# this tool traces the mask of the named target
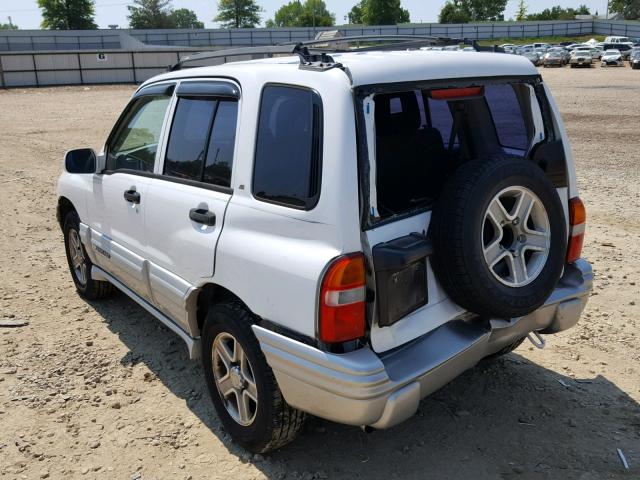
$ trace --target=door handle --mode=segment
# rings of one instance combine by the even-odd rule
[[[189,213],[189,217],[192,221],[203,224],[209,226],[214,226],[216,222],[216,217],[215,213],[205,209],[201,208],[200,209],[196,208],[192,208]]]
[[[139,204],[141,199],[140,193],[134,190],[126,190],[124,193],[124,197],[126,201],[136,204]]]

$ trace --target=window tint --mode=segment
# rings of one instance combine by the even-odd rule
[[[436,100],[429,98],[428,102],[430,118],[430,126],[438,130],[440,133],[446,147],[448,147],[453,127],[453,117],[447,101],[445,100]],[[457,137],[454,145],[458,145]]]
[[[134,101],[134,102],[118,127],[107,148],[107,162],[106,166],[108,170],[129,169],[149,172],[153,171],[160,134],[166,111],[170,100],[169,96],[144,96]]]
[[[253,180],[253,193],[257,198],[294,207],[310,209],[317,203],[320,189],[320,171],[322,132],[321,101],[318,95],[309,90],[298,88],[278,86],[269,86],[264,89],[261,102]]]
[[[202,175],[202,168],[207,148],[207,143],[217,101],[210,99],[202,99],[180,98],[175,113],[164,164],[164,174],[180,178],[199,181]]]
[[[487,85],[485,88],[485,97],[489,106],[499,140],[502,146],[506,148],[515,149],[524,151],[528,150],[529,142],[527,131],[522,111],[514,89],[511,85]]]
[[[208,183],[230,187],[237,119],[237,102],[221,101],[218,106],[209,144],[203,180]]]
[[[178,101],[171,129],[164,165],[164,175],[196,181],[201,181],[229,188],[233,159],[237,118],[237,102],[207,98],[180,97]]]

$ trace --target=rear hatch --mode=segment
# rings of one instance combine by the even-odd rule
[[[451,320],[471,315],[449,299],[431,269],[430,257],[433,253],[429,236],[429,228],[433,206],[447,179],[458,166],[471,159],[502,155],[514,155],[527,159],[534,146],[547,140],[552,133],[544,125],[551,125],[549,109],[539,77],[466,81],[458,80],[360,87],[356,93],[357,104],[361,186],[363,209],[362,227],[364,248],[372,271],[369,288],[375,291],[375,299],[370,308],[370,339],[373,349],[378,352],[388,351],[417,338]],[[566,206],[567,193],[565,188],[560,197]]]

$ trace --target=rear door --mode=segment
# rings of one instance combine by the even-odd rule
[[[230,81],[182,81],[176,89],[176,99],[171,114],[172,119],[164,143],[162,159],[147,189],[148,205],[145,213],[146,231],[146,255],[149,262],[149,279],[154,305],[186,328],[185,303],[188,292],[214,274],[216,245],[223,226],[225,211],[232,194],[230,186],[235,147],[239,100],[239,88]]]
[[[465,313],[463,309],[449,299],[431,269],[429,241],[425,241],[431,219],[431,209],[445,181],[460,162],[483,155],[502,154],[525,156],[533,143],[542,140],[542,120],[539,107],[529,114],[539,122],[524,122],[520,101],[526,104],[530,92],[528,87],[517,89],[504,85],[485,85],[481,101],[471,89],[452,90],[444,89],[435,94],[427,90],[413,90],[370,95],[363,100],[364,125],[367,132],[368,156],[373,167],[369,169],[369,192],[368,205],[370,227],[365,233],[376,273],[376,310],[371,328],[371,340],[374,350],[380,352],[392,349],[412,340]],[[492,139],[478,132],[468,133],[464,128],[466,115],[474,115],[473,122],[496,126]],[[466,108],[463,104],[467,98],[449,99],[456,95],[468,95],[476,108]],[[484,109],[477,108],[477,101],[487,102]],[[394,254],[399,263],[393,266]]]

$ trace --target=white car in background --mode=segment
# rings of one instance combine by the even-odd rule
[[[624,66],[622,54],[619,50],[612,49],[605,51],[601,59],[601,67],[618,66]]]

